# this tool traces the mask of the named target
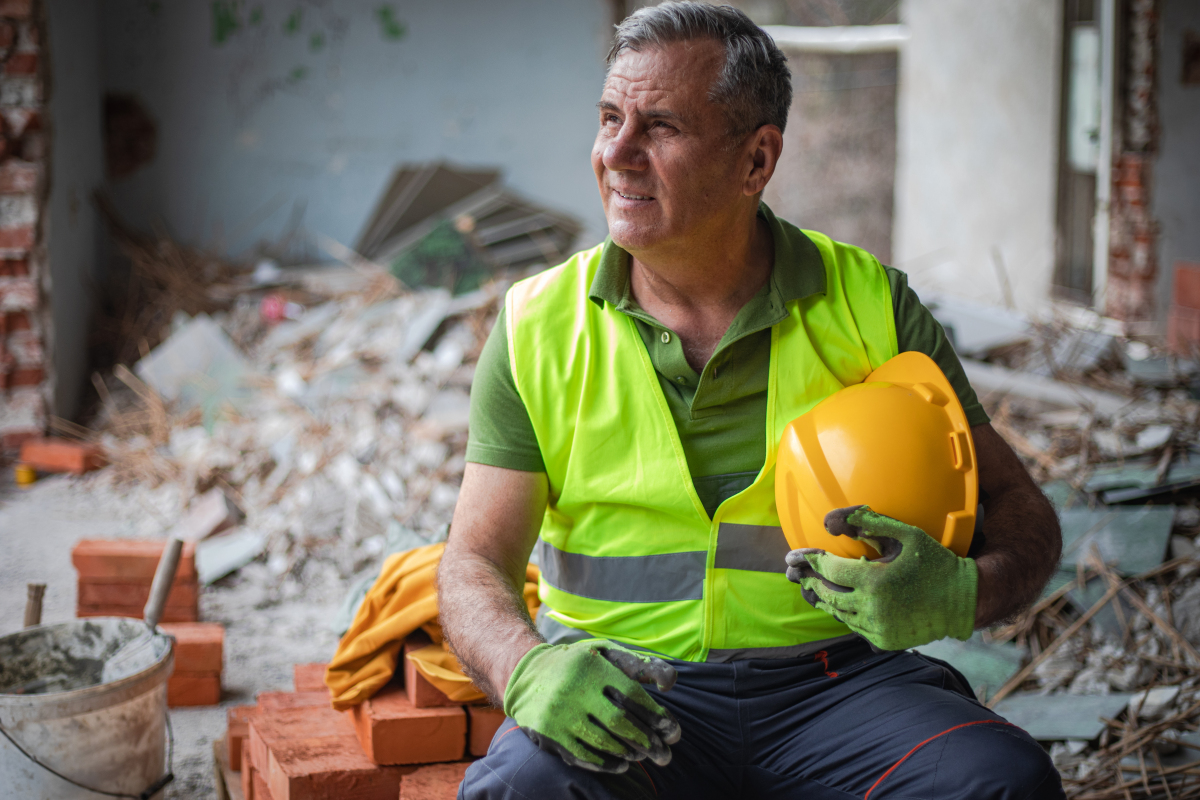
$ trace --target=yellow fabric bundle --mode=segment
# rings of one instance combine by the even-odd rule
[[[483,695],[462,672],[457,660],[446,649],[437,620],[436,570],[444,549],[444,544],[434,544],[390,556],[384,563],[381,574],[366,596],[327,669],[325,677],[334,710],[346,710],[371,697],[391,679],[396,670],[399,652],[405,638],[419,628],[425,629],[437,644],[412,653],[414,666],[437,687],[453,699],[466,703],[481,699]],[[536,588],[538,569],[529,564],[523,595],[532,617],[536,614],[538,603]]]

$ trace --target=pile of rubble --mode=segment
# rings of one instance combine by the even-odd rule
[[[1074,309],[1035,323],[1009,312],[941,298],[931,304],[962,355],[966,371],[998,430],[1014,448],[1058,510],[1064,538],[1063,560],[1041,600],[1011,624],[981,633],[966,643],[943,641],[920,649],[953,662],[966,676],[979,698],[1048,746],[1072,799],[1200,797],[1200,556],[1195,539],[1200,532],[1200,365],[1195,354],[1166,352],[1153,340],[1126,336],[1123,325]]]
[[[178,316],[162,342],[129,369],[119,366],[96,386],[104,401],[91,435],[101,443],[111,465],[91,479],[118,483],[124,491],[151,494],[165,488],[178,493],[178,508],[185,509],[216,487],[242,511],[240,525],[197,543],[197,567],[202,583],[210,583],[255,560],[253,572],[270,585],[270,596],[278,600],[298,593],[309,578],[342,585],[390,552],[445,539],[462,476],[473,365],[493,323],[506,281],[493,281],[473,293],[455,297],[445,290],[403,291],[385,276],[362,268],[328,267],[275,274],[272,285],[241,296],[226,312]]]

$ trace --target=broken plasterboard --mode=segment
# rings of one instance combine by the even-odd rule
[[[1065,383],[1044,377],[1013,370],[997,365],[964,358],[961,364],[971,385],[982,398],[988,395],[1010,396],[1039,403],[1066,408],[1090,407],[1102,416],[1110,417],[1130,405],[1131,399],[1116,394],[1086,387]]]
[[[1164,560],[1175,515],[1174,506],[1072,508],[1059,512],[1063,541],[1063,551],[1060,567],[1071,571],[1081,561],[1085,564],[1093,546],[1097,547],[1104,562],[1113,566],[1118,573],[1126,576],[1139,574],[1155,567]]]
[[[919,653],[948,662],[966,678],[971,689],[983,703],[1010,678],[1020,668],[1024,655],[1022,649],[1012,644],[988,643],[983,641],[981,633],[977,631],[969,640],[963,641],[947,638],[915,648]]]
[[[1029,338],[1029,323],[1026,317],[1016,312],[939,293],[925,293],[925,304],[938,322],[943,326],[956,352],[961,356],[980,356],[992,349]]]
[[[236,405],[250,396],[252,371],[248,363],[219,325],[206,314],[197,314],[135,365],[135,373],[162,398],[185,409],[201,407],[209,420],[224,404]]]
[[[998,703],[994,710],[1008,721],[1023,729],[1038,741],[1092,740],[1099,736],[1105,726],[1103,719],[1111,719],[1125,709],[1132,695],[1128,693],[1115,693],[1107,695],[1070,695],[1066,694],[1046,695],[1025,694],[1009,696]]]

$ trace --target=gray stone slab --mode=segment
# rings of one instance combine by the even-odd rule
[[[1013,695],[1001,701],[994,710],[1008,721],[1025,730],[1037,741],[1094,740],[1105,728],[1102,718],[1112,718],[1124,710],[1133,694],[1127,693],[1115,693],[1107,695],[1037,695],[1033,694]]]

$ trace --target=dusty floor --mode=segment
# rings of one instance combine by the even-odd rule
[[[341,598],[342,587],[326,581],[269,604],[262,582],[255,580],[253,565],[244,576],[226,579],[221,585],[206,588],[201,597],[201,619],[222,622],[226,627],[222,707],[171,710],[176,742],[174,765],[176,779],[164,796],[170,800],[200,800],[216,797],[212,774],[212,741],[225,735],[225,706],[251,703],[259,691],[292,689],[292,664],[329,660],[337,641],[328,624]],[[160,535],[174,515],[177,501],[168,488],[153,496],[154,502],[128,497],[91,482],[65,477],[46,478],[27,491],[14,488],[8,467],[0,483],[0,636],[22,627],[27,582],[46,582],[43,623],[68,621],[74,617],[76,575],[69,559],[73,543],[84,538],[136,538]]]

